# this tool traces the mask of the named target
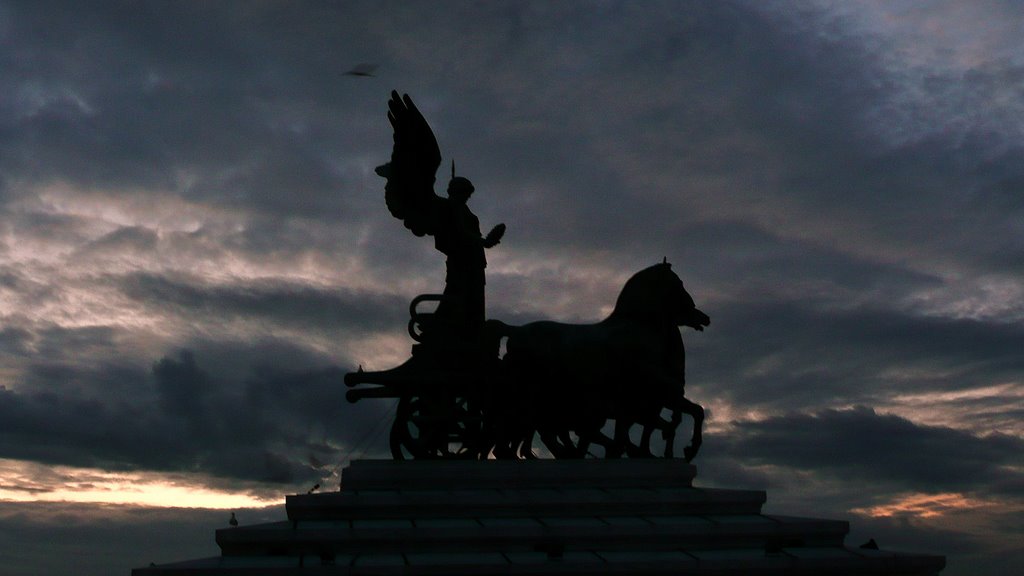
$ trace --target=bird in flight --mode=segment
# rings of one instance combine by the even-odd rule
[[[378,68],[378,65],[369,63],[356,64],[350,71],[344,73],[344,75],[362,77],[375,77],[374,71]]]

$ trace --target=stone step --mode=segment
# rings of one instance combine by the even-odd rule
[[[138,569],[132,572],[147,576],[222,576],[227,574],[253,576],[278,576],[304,574],[332,576],[527,576],[704,576],[744,575],[749,576],[851,576],[856,575],[923,576],[937,575],[946,564],[943,557],[841,548],[786,548],[770,553],[758,548],[685,552],[677,551],[638,553],[606,551],[569,552],[560,557],[552,557],[544,552],[500,553],[412,553],[406,554],[378,553],[260,557],[256,556],[220,556]]]
[[[341,492],[286,496],[287,517],[293,521],[445,517],[452,518],[558,516],[658,516],[692,514],[758,514],[766,499],[765,491],[685,488],[585,488],[570,490],[547,488],[515,488],[486,490],[379,490],[351,493],[347,491]]]
[[[690,487],[696,474],[696,467],[679,459],[593,459],[567,460],[540,459],[524,461],[494,460],[422,460],[406,461],[384,460],[355,460],[343,471],[341,485],[344,492],[357,492],[383,490],[440,490],[530,488],[558,487],[568,489],[582,488],[651,487]]]
[[[764,491],[692,488],[696,468],[678,460],[594,460],[566,461],[354,461],[343,473],[341,492],[289,496],[286,503],[289,521],[217,530],[215,539],[222,551],[221,557],[136,569],[134,576],[244,574],[254,576],[309,574],[360,576],[539,576],[574,575],[667,576],[745,574],[767,576],[795,575],[934,576],[945,566],[943,557],[844,548],[848,522],[760,514],[767,495]]]
[[[674,516],[607,518],[593,517],[497,518],[445,518],[406,520],[371,520],[283,522],[217,530],[216,540],[224,555],[264,555],[269,556],[315,554],[319,555],[392,552],[396,554],[438,552],[546,552],[554,555],[591,550],[626,551],[651,551],[756,548],[769,551],[789,547],[817,547],[842,546],[849,524],[841,521],[758,515],[682,515]]]

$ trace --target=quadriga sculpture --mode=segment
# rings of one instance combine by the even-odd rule
[[[537,434],[553,456],[560,458],[584,457],[594,443],[604,448],[605,457],[650,456],[651,433],[659,429],[666,440],[664,456],[673,456],[673,438],[682,414],[691,414],[695,422],[692,438],[683,455],[691,460],[700,448],[703,408],[684,397],[685,353],[678,327],[686,325],[701,331],[710,321],[697,307],[667,262],[640,271],[627,282],[610,317],[596,324],[581,326],[542,321],[516,327],[485,318],[485,251],[500,243],[506,228],[501,223],[482,236],[479,221],[466,204],[475,188],[467,178],[455,176],[453,163],[446,198],[433,192],[442,154],[432,130],[409,96],[392,92],[387,115],[395,133],[391,159],[375,171],[387,180],[383,194],[389,212],[417,236],[432,235],[436,249],[447,257],[444,293],[419,295],[410,304],[409,335],[417,342],[408,361],[390,370],[346,374],[350,402],[365,398],[398,398],[389,446],[395,458],[456,458],[533,457],[532,442]],[[638,424],[642,430],[636,443],[630,437],[630,429]],[[609,420],[616,421],[611,437],[602,431]],[[499,358],[500,340],[507,338],[505,357]],[[420,310],[420,304],[436,303],[434,310]]]

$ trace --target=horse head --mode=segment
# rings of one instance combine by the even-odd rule
[[[695,306],[693,299],[685,289],[681,280],[671,269],[671,265],[666,261],[637,272],[627,281],[620,294],[611,318],[646,319],[662,320],[668,318],[677,326],[688,326],[701,332],[710,322],[710,318]]]

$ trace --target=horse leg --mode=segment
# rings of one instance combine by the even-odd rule
[[[577,434],[577,441],[573,440],[570,429],[562,429],[557,435],[558,440],[561,445],[565,447],[568,457],[578,459],[586,457],[586,453],[590,441],[586,441],[580,434]]]
[[[657,424],[651,423],[643,425],[643,427],[640,444],[638,451],[638,455],[644,457],[651,457],[653,454],[650,449],[650,443],[651,437],[655,428],[658,427]]]
[[[523,454],[532,452],[532,443],[536,428],[534,424],[528,420],[521,418],[512,418],[503,415],[501,425],[498,429],[495,440],[494,454],[496,458],[501,459],[513,460],[528,457]]]
[[[516,452],[514,447],[515,446],[506,441],[501,441],[496,443],[493,449],[493,454],[496,459],[505,460],[516,458]]]
[[[704,417],[704,410],[700,405],[690,401],[683,397],[680,402],[680,410],[684,413],[690,415],[694,420],[693,430],[690,445],[684,448],[684,457],[687,462],[691,462],[698,452],[702,443],[702,428]]]
[[[661,429],[662,435],[665,445],[664,458],[672,458],[674,455],[674,443],[677,429],[680,423],[682,418],[680,410],[677,409],[672,411],[671,421],[661,420]]]
[[[662,406],[649,406],[648,409],[643,411],[642,432],[639,446],[636,449],[636,457],[654,457],[650,444],[651,438],[655,430],[661,430],[663,438],[667,439],[666,432],[666,427],[671,425],[660,416],[662,410]]]
[[[535,430],[531,430],[526,431],[526,432],[518,450],[519,457],[522,459],[535,459],[537,458],[533,451],[533,441],[535,434]]]
[[[577,459],[583,457],[577,451],[575,446],[572,442],[567,430],[554,430],[544,427],[539,430],[540,437],[542,442],[556,459]]]
[[[596,437],[584,430],[579,430],[577,434],[576,450],[580,458],[585,458],[589,453],[590,445],[595,442],[600,444],[602,436],[599,431]]]

